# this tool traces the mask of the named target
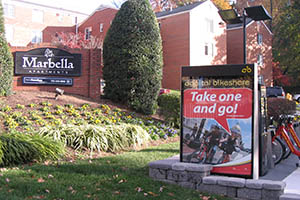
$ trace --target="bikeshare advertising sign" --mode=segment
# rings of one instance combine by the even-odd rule
[[[15,57],[15,74],[18,75],[26,74],[35,75],[41,75],[62,76],[81,76],[81,54],[72,54],[66,51],[60,49],[52,48],[38,48],[25,52],[16,52]]]
[[[252,141],[253,125],[253,93],[254,83],[253,79],[254,75],[254,65],[224,65],[220,66],[182,67],[182,100],[181,153],[180,157],[182,162],[186,162],[204,164],[214,164],[212,172],[214,173],[240,175],[241,176],[252,176],[252,152],[253,146]]]

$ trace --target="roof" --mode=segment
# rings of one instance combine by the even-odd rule
[[[238,23],[240,24],[227,24],[227,30],[238,29],[243,28],[243,23]],[[253,22],[255,21],[250,18],[246,18],[246,27],[252,23]],[[265,21],[261,21],[264,26],[271,35],[273,35],[272,31],[270,30],[268,26],[263,22]]]
[[[14,1],[23,3],[27,4],[36,5],[34,6],[39,6],[52,9],[60,10],[62,11],[74,13],[82,15],[88,16],[88,14],[81,12],[73,10],[71,10],[59,7],[52,6],[40,3],[37,3],[24,0],[14,0]]]
[[[243,23],[240,23],[236,24],[227,24],[227,29],[242,28],[243,27]],[[250,18],[246,18],[246,26],[252,22],[253,20]]]
[[[114,7],[110,5],[103,4],[99,6],[95,11],[100,11],[106,9],[112,9],[119,10],[119,9]]]
[[[176,14],[183,12],[189,11],[205,2],[207,0],[199,2],[198,2],[191,4],[189,4],[185,6],[178,7],[174,9],[169,11],[165,11],[156,13],[156,16],[157,18],[166,16]]]

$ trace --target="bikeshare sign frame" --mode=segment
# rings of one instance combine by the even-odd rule
[[[258,180],[259,168],[259,163],[258,98],[258,74],[256,64],[246,64],[244,65],[226,65],[204,66],[190,66],[182,67],[181,74],[181,131],[180,154],[180,161],[184,162],[204,164],[212,164],[213,168],[212,173],[223,174],[234,176],[251,177]]]

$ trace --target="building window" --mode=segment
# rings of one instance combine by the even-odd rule
[[[13,41],[14,37],[13,39],[14,31],[13,26],[11,25],[5,25],[5,36],[7,41],[9,42]]]
[[[204,54],[208,56],[208,55],[213,56],[214,56],[214,45],[211,43],[205,43],[204,48]]]
[[[86,29],[85,27],[85,40],[89,40],[91,36],[92,28],[91,27],[87,27]]]
[[[32,22],[43,23],[44,19],[43,21],[44,15],[43,11],[37,9],[33,9],[32,12]]]
[[[263,64],[263,57],[260,53],[257,58],[257,64],[260,66],[264,65]]]
[[[15,9],[14,5],[12,5],[4,3],[3,6],[4,16],[7,17],[14,18],[15,16]]]
[[[258,33],[257,36],[257,43],[260,45],[262,45],[263,41],[263,37],[262,34]]]
[[[32,32],[32,41],[30,42],[35,43],[41,43],[42,41],[42,32],[39,30],[35,30],[33,31]]]
[[[204,50],[204,54],[207,55],[208,55],[208,45],[209,44],[205,43]]]
[[[205,19],[206,26],[206,30],[207,32],[212,33],[214,32],[214,21],[211,19]]]
[[[103,32],[103,23],[101,23],[100,26],[100,32]]]

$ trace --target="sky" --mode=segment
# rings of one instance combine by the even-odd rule
[[[88,14],[90,14],[101,5],[112,5],[112,2],[115,2],[120,3],[125,0],[25,0],[27,1],[45,5],[57,7],[66,9],[71,10],[73,10]]]

